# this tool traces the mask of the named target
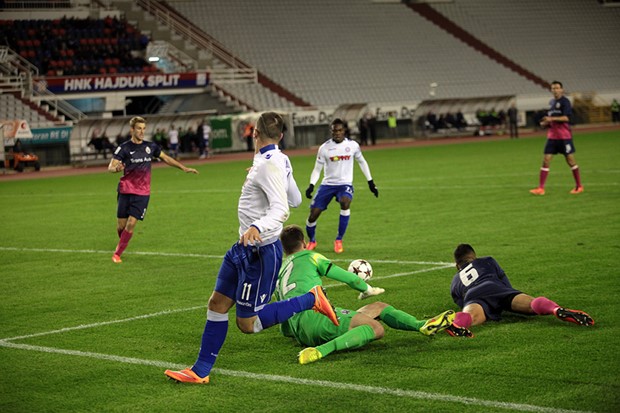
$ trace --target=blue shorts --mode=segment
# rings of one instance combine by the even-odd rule
[[[118,203],[117,210],[117,218],[123,219],[131,216],[142,221],[146,213],[150,197],[149,195],[144,196],[140,195],[124,194],[119,193],[117,199]]]
[[[237,317],[249,318],[257,314],[271,299],[282,263],[283,251],[281,243],[279,239],[272,243],[258,247],[250,246],[246,247],[236,242],[227,252],[222,263],[217,276],[215,291],[235,300]]]
[[[318,190],[314,198],[311,203],[310,208],[317,208],[321,210],[326,210],[328,205],[334,197],[338,201],[343,197],[347,197],[353,200],[354,189],[352,185],[340,185],[336,186],[328,185],[320,185]]]
[[[487,318],[494,321],[500,321],[502,311],[511,311],[511,304],[514,297],[522,293],[512,287],[506,278],[507,283],[503,283],[499,281],[486,281],[468,290],[464,298],[464,306],[473,303],[481,305]]]
[[[572,139],[565,140],[559,139],[548,139],[545,146],[544,154],[554,154],[552,155],[559,154],[568,155],[573,153],[576,151],[573,143]]]

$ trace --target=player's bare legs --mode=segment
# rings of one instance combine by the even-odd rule
[[[511,309],[513,312],[525,314],[530,315],[536,314],[536,312],[532,309],[531,304],[534,298],[526,294],[519,294],[514,297],[511,303]]]
[[[471,317],[471,326],[481,325],[486,321],[486,317],[482,306],[476,303],[471,303],[473,304],[469,304],[463,308],[463,312],[469,314]]]

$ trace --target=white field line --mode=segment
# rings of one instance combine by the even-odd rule
[[[26,335],[7,338],[0,340],[5,342],[36,337],[73,331],[115,324],[128,322],[171,314],[195,310],[202,308],[206,308],[206,303],[204,305],[172,310],[166,310],[154,313],[141,315],[133,317],[122,319],[108,321],[63,328],[60,329]]]
[[[426,400],[505,409],[523,412],[550,413],[590,413],[582,411],[552,408],[526,404],[504,402],[442,394],[402,389],[371,386],[323,380],[306,379],[287,376],[267,374],[261,374],[249,372],[214,368],[213,372],[224,375],[248,378],[254,380],[269,381],[307,386],[315,386],[341,390],[349,390],[376,395],[388,395],[419,400]],[[116,362],[120,363],[151,366],[161,368],[182,369],[187,366],[163,361],[133,358],[97,353],[13,343],[0,339],[0,347],[59,354],[73,356],[85,357]]]
[[[447,264],[441,267],[427,268],[409,272],[399,273],[383,276],[377,277],[373,276],[371,284],[374,286],[376,280],[380,280],[398,277],[428,272],[436,270],[443,269],[454,268],[454,264]],[[327,289],[335,288],[339,287],[348,286],[348,285],[341,283],[337,283],[335,284],[331,283],[327,283],[323,285]]]
[[[110,250],[72,249],[38,248],[6,247],[0,246],[0,251],[33,252],[56,253],[68,253],[91,254],[110,254],[114,252]],[[124,253],[126,255],[139,255],[154,256],[171,257],[196,258],[219,259],[223,259],[223,255],[215,255],[191,253],[150,252],[148,251],[129,251]],[[414,261],[398,260],[369,260],[370,262],[375,263],[413,264],[418,265],[447,265],[450,263],[442,262]],[[339,259],[334,259],[333,262],[349,262],[349,260]]]

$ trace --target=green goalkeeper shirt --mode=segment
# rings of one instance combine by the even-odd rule
[[[353,289],[362,292],[368,290],[368,285],[360,277],[341,268],[335,265],[328,259],[322,255],[313,251],[305,250],[289,255],[284,261],[279,274],[275,293],[278,301],[279,301],[302,295],[307,293],[315,286],[323,284],[322,277],[326,277],[346,284]],[[293,318],[282,324],[281,327],[283,334],[287,336],[292,336],[291,327],[296,324],[294,319],[300,315],[296,314]]]

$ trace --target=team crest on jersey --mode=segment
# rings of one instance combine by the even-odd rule
[[[345,150],[345,152],[350,152],[351,148],[350,147],[346,147]]]
[[[561,107],[560,102],[557,102],[557,100],[555,105],[556,109],[559,109]]]
[[[150,147],[146,147],[146,153],[149,154],[151,153],[151,151]]]

